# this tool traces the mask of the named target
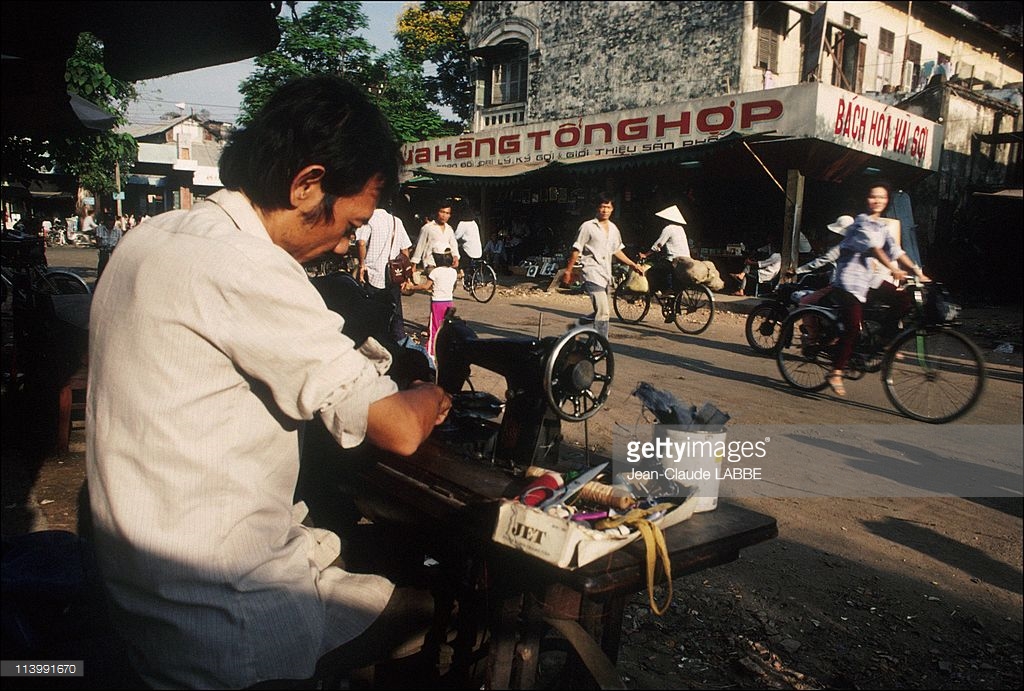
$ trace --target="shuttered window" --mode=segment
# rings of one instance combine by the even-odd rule
[[[786,29],[787,12],[784,7],[775,3],[757,2],[755,9],[755,25],[758,30],[758,36],[756,66],[766,66],[778,75],[779,71],[778,59],[780,42]]]

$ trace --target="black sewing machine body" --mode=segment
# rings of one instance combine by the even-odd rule
[[[453,396],[452,422],[438,431],[456,441],[461,436],[472,435],[482,425],[471,409],[479,407],[480,392],[464,392],[464,388],[475,365],[504,376],[507,387],[504,413],[491,448],[493,462],[523,467],[534,465],[553,466],[557,464],[562,421],[582,421],[595,414],[606,401],[613,374],[613,359],[607,341],[593,329],[579,328],[557,337],[534,338],[526,337],[481,339],[451,310],[437,336],[436,349],[438,384]]]

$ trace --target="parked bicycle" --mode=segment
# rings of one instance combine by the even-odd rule
[[[828,267],[814,272],[802,274],[797,281],[779,285],[767,296],[765,300],[754,307],[748,315],[745,326],[746,340],[755,353],[762,355],[773,355],[778,345],[782,324],[791,311],[799,306],[800,299],[811,292],[824,287],[829,283],[835,266],[829,263]]]
[[[478,302],[487,303],[492,299],[496,291],[497,282],[496,273],[492,266],[482,259],[469,260],[470,267],[463,271],[462,282],[464,289],[472,295]]]
[[[903,329],[885,329],[885,309],[869,304],[865,310],[859,341],[847,365],[846,378],[857,380],[867,373],[880,372],[887,397],[898,410],[912,419],[929,423],[945,423],[961,417],[976,404],[983,390],[986,376],[983,357],[977,345],[954,327],[959,308],[948,301],[948,294],[939,283],[922,285],[910,284],[906,289],[914,292],[913,308],[903,319]],[[794,310],[782,324],[776,357],[780,373],[789,384],[804,391],[818,391],[824,389],[839,347],[839,342],[844,326],[838,308],[821,306],[805,306]]]
[[[50,295],[87,294],[91,292],[85,280],[71,271],[49,268],[46,261],[44,243],[42,238],[13,232],[4,234],[2,245],[2,261],[0,267],[4,303],[10,295],[16,304],[27,305],[32,303],[34,293]]]
[[[659,305],[666,323],[674,323],[679,330],[690,335],[696,335],[705,331],[713,320],[715,312],[715,303],[712,291],[704,284],[690,283],[679,289],[667,286],[650,285],[647,292],[638,292],[628,288],[630,278],[634,272],[628,268],[626,274],[614,289],[613,298],[613,307],[616,314],[624,323],[633,324],[640,323],[648,313],[653,302]]]

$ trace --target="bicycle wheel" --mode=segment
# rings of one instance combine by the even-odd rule
[[[966,336],[952,329],[935,326],[906,331],[888,348],[882,367],[884,388],[889,399],[896,408],[909,417],[919,421],[936,424],[952,421],[966,413],[976,404],[983,390],[986,377],[983,357],[978,347]]]
[[[774,353],[778,345],[781,326],[787,315],[787,311],[774,302],[764,302],[754,308],[748,316],[745,327],[746,338],[749,345],[758,355],[770,355]]]
[[[492,299],[496,291],[496,275],[492,267],[486,263],[480,262],[473,272],[469,288],[471,293],[476,300],[482,303],[487,303]]]
[[[60,270],[50,270],[40,275],[34,287],[40,293],[55,295],[89,294],[91,291],[84,279],[72,272]]]
[[[781,325],[776,353],[777,363],[781,375],[792,386],[803,391],[819,391],[827,386],[827,376],[832,368],[833,357],[831,346],[822,344],[831,344],[839,336],[839,323],[835,317],[818,309],[800,308],[791,313]]]
[[[712,292],[703,284],[683,288],[676,297],[675,306],[675,324],[682,332],[691,335],[696,335],[705,331],[713,321],[715,308]]]
[[[650,294],[627,290],[621,286],[614,291],[613,302],[613,308],[617,316],[624,322],[630,324],[636,324],[643,320],[650,308],[651,298]]]

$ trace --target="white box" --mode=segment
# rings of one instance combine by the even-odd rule
[[[531,507],[514,500],[502,500],[493,536],[495,542],[526,553],[562,568],[573,570],[621,548],[640,538],[640,532],[635,530],[624,537],[589,528],[573,520],[553,516],[535,507]],[[653,523],[663,530],[687,519],[694,513],[699,500],[697,496],[691,496],[682,504],[671,510]]]

